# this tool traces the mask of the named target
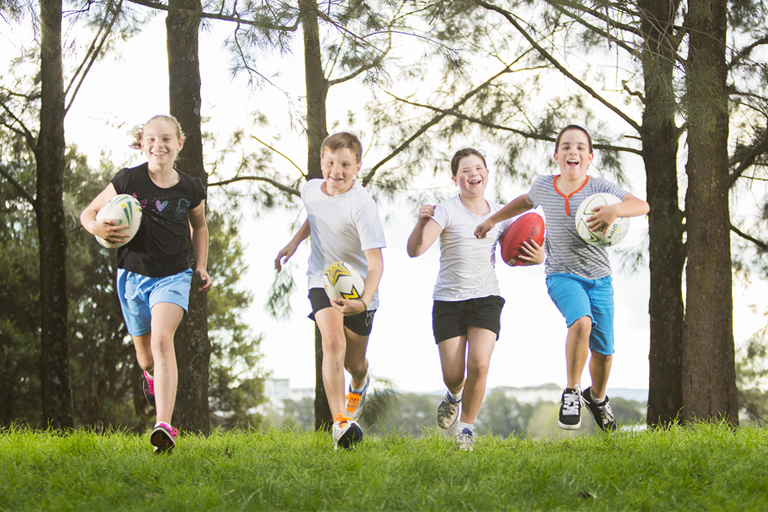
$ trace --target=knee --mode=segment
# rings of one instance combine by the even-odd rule
[[[583,316],[577,320],[569,327],[569,331],[580,338],[584,337],[588,338],[591,332],[592,324],[591,318],[587,316]]]
[[[155,358],[163,357],[173,353],[174,349],[173,343],[174,341],[174,337],[172,333],[166,333],[160,332],[152,334],[152,353]]]
[[[487,377],[489,371],[490,361],[476,361],[470,363],[468,369],[468,373],[474,376],[481,378]]]
[[[344,358],[346,351],[346,339],[342,336],[328,335],[330,336],[323,336],[322,342],[323,352],[323,357],[333,358],[335,359]]]

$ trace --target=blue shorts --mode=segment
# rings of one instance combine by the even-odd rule
[[[193,271],[188,269],[177,274],[165,277],[148,277],[119,268],[117,272],[116,288],[126,326],[130,336],[141,336],[151,331],[151,310],[154,305],[161,302],[176,304],[186,312],[188,307],[190,288]]]
[[[586,316],[590,317],[592,321],[592,327],[589,343],[589,348],[603,355],[612,355],[614,351],[614,293],[611,275],[597,280],[584,278],[570,273],[548,274],[546,280],[549,296],[565,318],[568,328],[580,318]]]

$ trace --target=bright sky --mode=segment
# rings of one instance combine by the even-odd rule
[[[372,373],[392,379],[402,391],[428,392],[443,389],[438,356],[431,330],[432,291],[438,267],[439,248],[437,244],[424,255],[411,261],[404,246],[416,219],[416,207],[389,212],[383,204],[380,212],[391,216],[385,227],[388,246],[384,253],[385,271],[380,291],[381,306],[376,316],[368,354]],[[132,154],[135,164],[143,162],[141,155],[128,149],[128,129],[168,110],[167,62],[164,23],[161,15],[140,36],[120,46],[122,58],[110,57],[94,66],[66,121],[67,139],[89,155],[94,166],[101,150],[111,151],[119,162]],[[255,332],[264,334],[262,365],[276,378],[289,378],[292,387],[314,387],[313,323],[305,317],[309,311],[305,274],[309,247],[305,243],[294,256],[298,289],[292,298],[294,313],[289,322],[269,319],[263,308],[273,276],[273,260],[292,235],[288,224],[295,216],[277,212],[257,219],[247,211],[240,235],[248,246],[246,259],[250,269],[242,286],[253,291],[254,303],[247,317]],[[500,263],[496,268],[506,302],[502,317],[502,334],[491,363],[488,386],[528,386],[548,383],[565,384],[564,355],[565,323],[546,293],[543,267],[512,268]],[[273,120],[284,119],[285,96],[268,89],[249,94],[242,79],[232,80],[217,38],[204,33],[200,44],[203,90],[203,116],[212,118],[205,130],[221,133],[219,147],[236,127],[250,128],[247,114],[260,108]],[[649,319],[648,315],[649,281],[647,267],[634,272],[620,270],[616,256],[612,255],[616,300],[616,352],[609,388],[648,388]],[[737,345],[766,324],[763,313],[767,308],[768,286],[762,282],[745,289],[734,289],[734,332]],[[285,73],[275,81],[291,85],[294,99],[302,94],[301,55],[284,57],[279,66]],[[350,91],[334,87],[329,98],[330,129],[360,131],[357,127],[343,125],[346,109],[341,103]],[[646,243],[647,223],[643,218],[633,219],[628,237],[622,243],[622,247]],[[306,148],[304,140],[286,138],[281,149],[300,165],[305,163]],[[447,161],[445,174],[432,179],[432,186],[452,187]],[[4,51],[13,49],[14,34],[0,32]],[[644,182],[631,182],[631,192],[644,198]],[[460,145],[483,148],[482,141],[465,140]],[[270,130],[264,129],[254,135],[268,139]],[[211,209],[227,208],[226,204],[210,202]],[[278,125],[279,132],[289,135],[289,129]],[[590,383],[585,371],[584,388]]]

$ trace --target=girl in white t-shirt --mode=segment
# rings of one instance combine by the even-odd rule
[[[508,224],[500,224],[494,228],[486,239],[477,239],[474,235],[475,227],[504,206],[489,202],[484,197],[489,175],[484,156],[476,149],[466,148],[456,152],[451,162],[452,178],[459,191],[459,196],[436,205],[422,205],[419,211],[418,222],[408,240],[407,249],[410,257],[421,256],[440,236],[441,244],[440,268],[434,291],[433,331],[439,352],[444,380],[448,390],[438,408],[438,425],[444,429],[450,428],[459,419],[455,441],[462,450],[472,450],[474,423],[484,396],[491,355],[500,331],[500,316],[504,303],[495,273],[495,247]],[[520,257],[529,264],[541,264],[544,260],[544,249],[535,243],[523,245],[524,255]]]

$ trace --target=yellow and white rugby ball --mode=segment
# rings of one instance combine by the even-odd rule
[[[338,261],[333,263],[325,269],[323,276],[324,289],[331,300],[338,299],[356,300],[361,298],[363,294],[365,282],[359,273],[355,270],[353,266],[344,262]]]
[[[126,194],[118,194],[105,203],[96,215],[96,220],[115,220],[119,226],[128,225],[129,229],[124,232],[130,237],[123,242],[113,244],[97,236],[96,237],[97,241],[103,246],[109,248],[116,248],[124,245],[131,241],[136,234],[141,224],[142,212],[139,202],[136,198]]]

